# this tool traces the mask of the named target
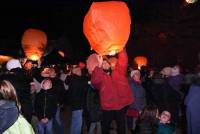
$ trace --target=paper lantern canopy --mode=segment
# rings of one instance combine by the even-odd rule
[[[0,64],[3,63],[4,63],[10,60],[11,58],[12,60],[12,57],[3,55],[0,55]]]
[[[142,56],[138,56],[134,58],[134,62],[138,65],[138,69],[141,69],[142,66],[146,66],[148,62],[146,57]]]
[[[127,42],[129,37],[130,31],[131,20],[128,7],[127,6],[124,2],[110,1],[108,2],[93,2],[88,12],[85,16],[83,24],[83,29],[84,33],[90,44],[91,48],[101,55],[109,55],[117,53],[121,51],[125,46]]]
[[[22,47],[24,51],[27,58],[36,61],[34,60],[38,60],[42,57],[43,53],[44,48],[45,49],[47,42],[47,37],[45,33],[45,32],[42,31],[37,29],[29,29],[25,31],[22,37],[21,44],[22,42]]]

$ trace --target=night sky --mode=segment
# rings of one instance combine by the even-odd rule
[[[179,63],[188,67],[192,67],[198,63],[198,55],[200,48],[200,6],[199,2],[190,5],[186,5],[183,0],[125,0],[130,10],[132,20],[131,31],[127,47],[130,63],[131,64],[134,56],[143,55],[149,59],[149,66],[170,66]],[[29,28],[37,28],[43,30],[48,35],[48,46],[45,53],[46,56],[54,49],[64,50],[67,58],[78,61],[79,60],[84,60],[91,53],[89,45],[83,33],[83,19],[90,6],[93,1],[101,1],[99,0],[41,0],[27,1],[23,0],[17,1],[10,0],[0,4],[0,17],[1,15],[0,24],[0,54],[4,54],[8,55],[17,56],[23,55],[20,41],[24,31]]]

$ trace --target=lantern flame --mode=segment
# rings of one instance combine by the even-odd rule
[[[36,54],[32,54],[34,55],[31,55],[27,58],[33,61],[36,61],[40,59],[40,57]]]
[[[115,52],[117,51],[113,50],[109,52],[109,55],[115,55],[117,53]]]

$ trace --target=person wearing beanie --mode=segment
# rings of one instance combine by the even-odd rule
[[[6,69],[9,71],[16,68],[22,68],[20,61],[17,59],[12,59],[8,61],[6,65]]]
[[[163,77],[167,77],[171,76],[172,70],[172,68],[170,67],[164,67],[160,72],[161,75],[162,73]]]
[[[130,74],[130,78],[131,77],[129,81],[130,86],[132,90],[132,93],[135,99],[134,103],[131,104],[128,109],[127,114],[127,124],[128,128],[132,133],[135,129],[136,123],[137,118],[138,120],[139,115],[143,109],[146,105],[146,95],[145,90],[142,85],[141,78],[141,74],[139,70],[132,70]]]
[[[8,71],[8,72],[3,73],[0,77],[0,80],[7,80],[11,82],[11,83],[14,87],[17,93],[18,98],[22,108],[21,107],[22,114],[26,119],[29,123],[31,123],[32,113],[32,104],[30,88],[30,83],[29,78],[25,75],[25,71],[23,70],[19,60],[17,59],[12,59],[7,62],[6,67]]]

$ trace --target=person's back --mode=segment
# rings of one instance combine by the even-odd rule
[[[15,67],[13,61],[8,61],[7,66],[8,72],[5,73],[0,76],[0,80],[9,80],[7,81],[11,82],[15,89],[20,103],[22,108],[21,107],[22,114],[27,120],[30,124],[31,121],[32,115],[32,108],[31,95],[30,91],[31,87],[30,86],[30,82],[28,78],[26,77],[25,72],[23,69],[21,69],[19,65]],[[17,63],[20,64],[18,60],[13,60]]]
[[[20,107],[21,107],[17,97],[16,91],[15,90],[11,83],[9,81],[3,80],[4,81],[0,81],[0,133],[7,134],[34,134],[34,132],[31,126],[26,120],[20,113]]]
[[[187,95],[185,99],[186,110],[187,126],[187,130],[188,134],[199,134],[200,132],[200,117],[199,115],[200,107],[199,103],[200,99],[200,77],[198,76],[195,80],[193,84],[191,86]]]
[[[19,114],[18,118],[14,124],[6,130],[3,134],[33,134],[35,133],[33,129],[32,128],[32,127],[21,114],[20,116]]]

